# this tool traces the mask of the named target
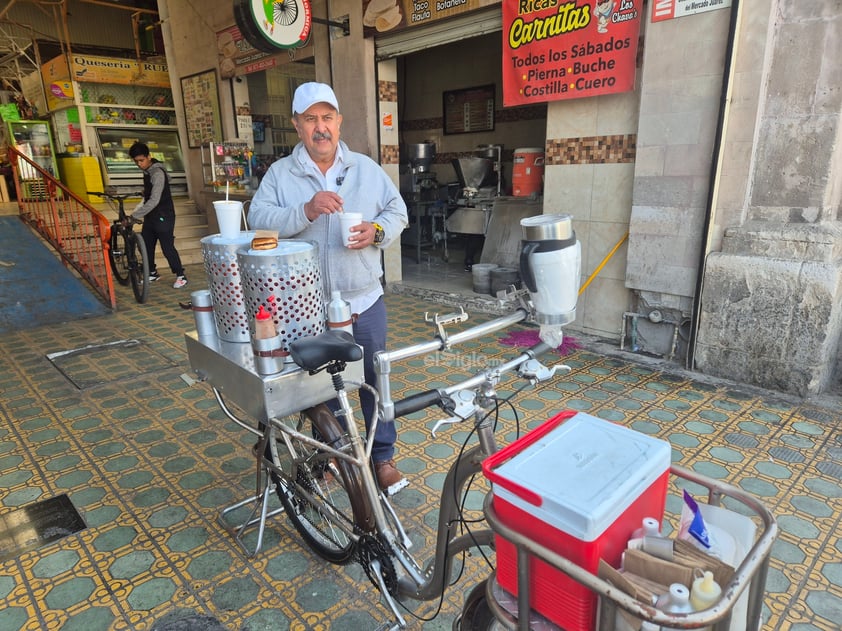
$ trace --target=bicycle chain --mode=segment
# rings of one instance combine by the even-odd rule
[[[396,598],[398,597],[398,586],[396,570],[389,551],[380,538],[366,533],[359,540],[357,551],[357,559],[364,569],[370,581],[379,589],[380,586],[374,574],[371,564],[372,560],[379,560],[381,569],[380,574],[390,595]]]

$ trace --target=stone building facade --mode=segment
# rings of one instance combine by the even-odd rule
[[[701,372],[804,395],[839,388],[842,285],[840,277],[842,160],[842,63],[842,6],[838,0],[731,0],[730,6],[672,20],[652,21],[652,13],[675,0],[651,0],[639,9],[644,12],[637,86],[634,92],[547,104],[544,213],[570,213],[583,247],[582,281],[601,269],[581,298],[576,328],[645,352],[674,358]],[[362,33],[363,4],[357,0],[314,0],[313,15],[323,20],[349,19],[349,34],[342,36],[314,23],[316,77],[333,83],[345,110],[344,138],[357,149],[373,155],[397,178],[397,129],[386,133],[378,127],[380,113],[394,108],[395,59],[378,58],[375,41]],[[216,30],[231,25],[231,2],[209,0],[200,20],[190,4],[159,0],[171,73],[181,77],[207,68]],[[224,109],[235,107],[236,87],[220,91]],[[400,270],[399,252],[387,253],[387,268]],[[582,147],[594,143],[606,149],[596,158]],[[615,255],[601,267],[605,255],[619,242]]]

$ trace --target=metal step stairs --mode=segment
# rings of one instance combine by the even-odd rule
[[[195,202],[186,197],[182,198],[175,197],[176,213],[175,244],[184,265],[202,264],[203,260],[200,240],[209,234],[209,229],[206,215],[198,209]],[[156,253],[156,261],[160,261],[157,265],[161,266],[161,261],[166,267],[166,261],[159,247]]]

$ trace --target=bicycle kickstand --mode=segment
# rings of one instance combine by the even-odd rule
[[[283,506],[269,511],[269,501],[271,496],[272,486],[269,469],[263,461],[262,455],[265,451],[268,441],[272,439],[273,435],[272,431],[267,428],[257,446],[255,455],[257,466],[255,495],[223,509],[218,516],[218,521],[234,538],[249,558],[255,557],[262,547],[265,526],[268,519],[283,512]],[[249,515],[240,523],[236,525],[230,523],[227,516],[231,513],[250,505],[252,507]],[[246,531],[254,526],[258,527],[257,537],[254,549],[249,549],[244,539]]]

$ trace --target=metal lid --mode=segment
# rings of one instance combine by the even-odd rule
[[[566,240],[572,238],[574,235],[572,223],[572,217],[569,215],[540,215],[521,219],[520,223],[522,228],[523,238],[528,241],[549,240]]]

